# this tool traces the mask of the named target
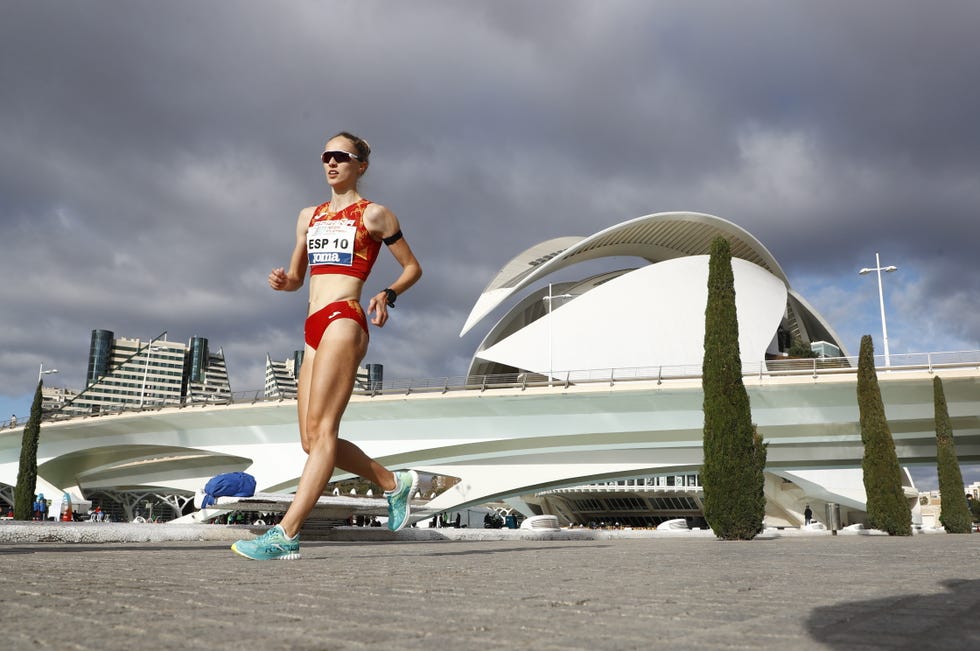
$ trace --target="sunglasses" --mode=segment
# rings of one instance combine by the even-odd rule
[[[322,163],[327,164],[332,159],[339,164],[349,162],[352,158],[356,160],[360,160],[360,157],[352,153],[340,150],[335,150],[331,151],[324,151],[321,156]]]

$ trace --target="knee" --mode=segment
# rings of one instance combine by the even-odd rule
[[[329,428],[315,428],[307,427],[307,436],[303,441],[303,445],[304,451],[309,455],[314,448],[322,447],[335,448],[337,439],[338,432]]]

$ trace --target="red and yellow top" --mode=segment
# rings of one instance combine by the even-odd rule
[[[323,274],[343,274],[366,280],[377,258],[382,243],[373,238],[364,225],[363,220],[364,211],[372,202],[362,199],[335,213],[329,211],[329,202],[322,204],[315,209],[307,231],[307,251],[311,276]]]

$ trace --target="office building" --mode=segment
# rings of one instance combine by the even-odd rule
[[[201,337],[192,337],[187,343],[168,341],[165,335],[149,341],[127,338],[116,338],[113,332],[106,330],[93,330],[91,340],[85,388],[75,396],[64,399],[62,410],[70,414],[91,414],[161,406],[230,401],[231,392],[223,351],[210,353],[208,339]]]
[[[272,360],[267,353],[264,390],[264,397],[272,399],[297,399],[299,371],[303,361],[304,351],[294,351],[293,356],[283,361]],[[367,391],[380,390],[383,382],[383,364],[368,364],[363,367],[359,367],[356,375],[355,384],[357,389]]]
[[[267,353],[264,391],[265,398],[292,399],[297,398],[297,382],[304,352],[295,350],[292,357],[282,361],[274,361]]]

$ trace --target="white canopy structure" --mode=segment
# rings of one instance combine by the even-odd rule
[[[699,365],[702,358],[709,250],[714,237],[725,237],[731,245],[740,331],[740,351],[743,361],[757,362],[778,356],[782,348],[778,332],[785,332],[785,339],[806,343],[824,341],[847,353],[845,348],[829,324],[793,290],[777,261],[755,237],[729,221],[704,213],[669,212],[648,215],[617,224],[588,237],[567,237],[548,240],[525,250],[502,267],[477,300],[460,334],[465,334],[498,306],[525,288],[575,264],[605,258],[637,257],[651,263],[645,266],[606,272],[577,281],[538,287],[503,316],[480,345],[470,366],[470,375],[527,372],[550,376],[606,368]]]

